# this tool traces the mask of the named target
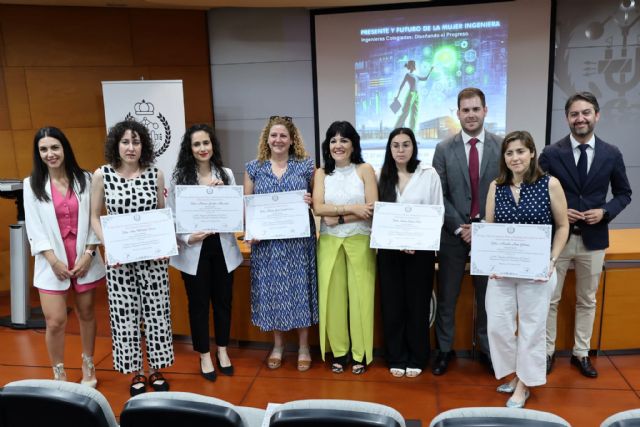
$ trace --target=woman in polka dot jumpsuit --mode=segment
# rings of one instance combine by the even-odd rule
[[[133,262],[122,265],[109,263],[107,252],[107,279],[114,368],[123,373],[135,373],[129,390],[132,396],[142,393],[146,390],[147,382],[143,367],[142,334],[146,342],[146,354],[150,372],[148,383],[155,391],[168,391],[169,384],[158,370],[173,364],[174,358],[170,313],[168,274],[168,260],[163,259]],[[96,170],[92,184],[92,225],[97,235],[104,242],[100,218],[105,207],[108,215],[152,210],[164,207],[164,180],[162,172],[153,165],[154,156],[153,145],[147,130],[142,124],[134,121],[124,121],[110,129],[105,146],[105,158],[108,163]]]

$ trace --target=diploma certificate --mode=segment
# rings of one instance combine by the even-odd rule
[[[444,206],[440,205],[413,204],[401,203],[375,202],[370,243],[371,248],[407,250],[439,250],[444,211]]]
[[[109,264],[123,264],[172,256],[178,254],[177,244],[172,214],[169,208],[137,212],[128,214],[108,215],[100,217],[103,232],[104,242]]]
[[[246,225],[245,240],[253,239],[262,240],[310,237],[309,207],[304,200],[305,190],[296,191],[248,195],[244,196]]]
[[[494,223],[472,223],[471,265],[471,275],[487,275],[494,274],[505,277],[532,279],[546,279],[549,273],[552,225]]]
[[[176,217],[176,233],[189,233],[206,231],[213,232],[243,232],[243,187],[223,185],[217,186],[185,185],[179,185],[175,187]]]

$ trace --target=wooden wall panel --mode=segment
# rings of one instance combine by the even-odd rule
[[[104,145],[106,134],[106,130],[103,125],[98,127],[84,128],[74,128],[62,129],[72,145],[77,162],[82,168],[92,172],[105,163],[104,156]]]
[[[633,268],[610,268],[606,270],[605,301],[602,322],[602,329],[601,350],[640,349],[640,334],[637,329],[640,324],[640,287],[640,265]]]
[[[10,116],[8,101],[7,96],[5,79],[4,74],[4,67],[0,66],[0,131],[5,130],[11,129]],[[1,34],[0,35],[0,52],[2,51],[1,44],[2,43]]]
[[[178,10],[138,9],[130,11],[132,34],[132,39],[135,65],[166,65],[187,66],[196,65],[209,66],[207,22],[205,13],[196,11]]]
[[[124,9],[110,8],[54,7],[39,7],[3,6],[0,21],[2,25],[6,49],[6,61],[8,66],[64,66],[119,65],[124,66],[133,65],[133,53],[131,49],[131,34],[128,11]]]
[[[13,136],[11,131],[0,131],[0,153],[2,153],[0,156],[0,178],[7,179],[19,178],[18,171],[16,165],[16,160]]]
[[[33,153],[32,150],[33,139],[36,129],[33,130],[22,130],[14,131],[12,134],[14,142],[15,152],[15,158],[18,177],[23,178],[31,174]]]
[[[32,127],[30,106],[24,68],[12,68],[8,67],[4,69],[4,76],[6,84],[6,98],[9,109],[9,113],[11,128],[15,130],[22,129],[29,129]]]
[[[26,80],[30,98],[33,127],[37,128],[48,125],[54,125],[61,128],[72,127],[89,127],[97,125],[104,125],[104,112],[101,82],[113,80],[135,80],[146,73],[147,69],[129,67],[125,68],[115,67],[86,68],[78,67],[71,72],[64,68],[29,68],[26,72]]]
[[[211,112],[213,103],[212,96],[210,73],[210,66],[198,66],[196,67],[149,67],[149,78],[155,80],[160,80],[183,79],[183,84],[185,111],[185,115],[192,121],[196,123],[211,122]]]

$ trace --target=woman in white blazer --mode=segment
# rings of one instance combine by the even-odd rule
[[[95,387],[97,383],[93,358],[96,329],[94,310],[95,287],[104,284],[105,267],[95,248],[99,241],[90,226],[90,187],[91,175],[78,166],[69,142],[65,135],[56,127],[45,127],[36,132],[33,145],[33,168],[30,176],[24,180],[24,200],[26,227],[32,254],[35,258],[34,275],[34,286],[38,288],[46,323],[45,340],[56,380],[66,380],[63,362],[64,348],[64,334],[67,320],[66,299],[68,290],[72,288],[75,292],[75,309],[79,319],[82,347],[82,384]]]
[[[208,380],[215,381],[217,376],[210,354],[209,317],[209,303],[213,308],[214,324],[217,349],[216,363],[221,373],[227,375],[233,375],[233,368],[227,352],[231,323],[231,312],[233,271],[243,261],[234,233],[216,233],[204,230],[196,233],[177,235],[180,247],[179,254],[171,258],[170,264],[182,272],[188,299],[189,317],[194,350],[200,354],[200,368],[202,376]],[[223,167],[220,151],[220,145],[211,127],[203,123],[189,128],[183,137],[177,162],[173,175],[169,197],[169,205],[175,213],[175,185],[235,185],[234,175],[230,169]]]

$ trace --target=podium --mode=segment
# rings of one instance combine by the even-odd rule
[[[10,180],[2,179],[0,183],[0,197],[8,199],[15,199],[17,211],[17,223],[10,225],[10,292],[11,312],[10,316],[0,317],[0,326],[9,326],[15,329],[46,328],[41,308],[31,309],[29,301],[29,249],[25,221],[23,191],[23,182],[19,180]]]

